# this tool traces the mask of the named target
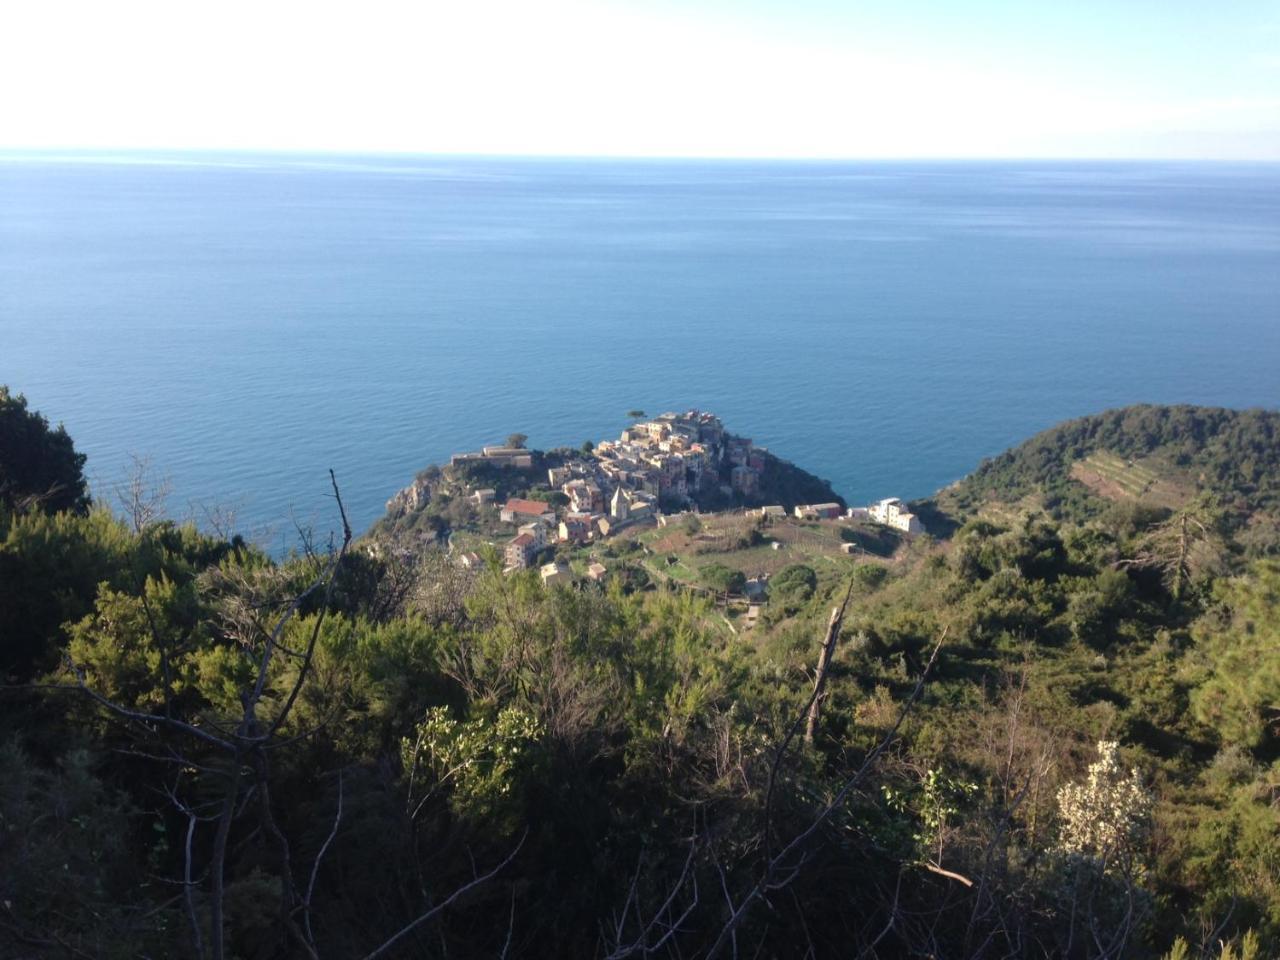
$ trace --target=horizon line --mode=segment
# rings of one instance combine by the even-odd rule
[[[1280,164],[1280,155],[1263,157],[1206,156],[1178,154],[1162,155],[1048,154],[986,155],[982,154],[922,155],[833,154],[829,155],[656,153],[652,154],[551,152],[503,152],[369,148],[218,146],[20,145],[0,145],[0,155],[146,155],[324,157],[422,158],[464,160],[545,160],[663,162],[712,162],[881,163],[1047,162],[1060,163],[1189,163],[1269,165]]]

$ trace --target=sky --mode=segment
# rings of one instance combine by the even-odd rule
[[[864,158],[1165,157],[1280,160],[1280,0],[674,0],[18,0],[0,8],[0,148],[134,148],[555,155]]]

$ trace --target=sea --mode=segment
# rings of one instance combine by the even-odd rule
[[[356,531],[366,529],[422,467],[520,432],[539,449],[616,436],[632,411],[713,410],[734,431],[825,478],[851,503],[925,496],[971,471],[982,460],[1061,420],[1138,402],[1280,407],[1280,165],[1166,162],[887,162],[634,160],[202,153],[2,152],[0,156],[0,379],[75,438],[98,498],[112,504],[137,459],[166,491],[169,515],[231,526],[276,551],[296,541],[299,526],[324,534],[338,523],[327,474],[332,467]]]

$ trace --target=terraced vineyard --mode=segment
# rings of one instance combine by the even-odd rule
[[[1156,472],[1151,461],[1127,460],[1109,451],[1096,451],[1072,465],[1071,476],[1088,487],[1097,495],[1113,500],[1140,500],[1162,506],[1175,507],[1184,502],[1193,492],[1189,481],[1169,476],[1167,471]]]

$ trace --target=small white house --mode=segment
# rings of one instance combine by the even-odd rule
[[[804,520],[836,519],[842,514],[842,509],[838,503],[822,503],[824,504],[798,505],[794,509],[794,515],[798,518]]]
[[[552,562],[541,567],[540,574],[543,585],[549,587],[559,584],[566,584],[570,582],[572,577],[569,567],[561,562]]]

